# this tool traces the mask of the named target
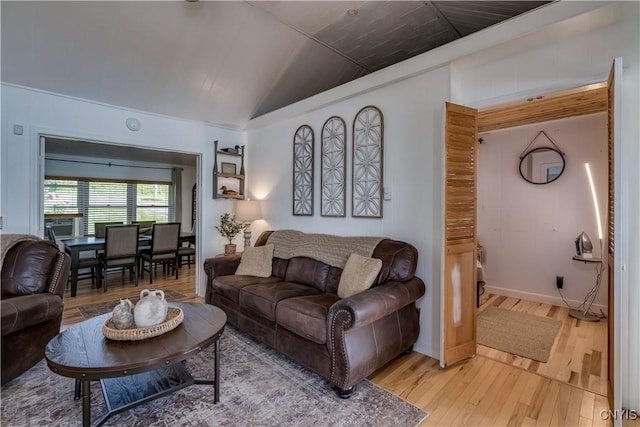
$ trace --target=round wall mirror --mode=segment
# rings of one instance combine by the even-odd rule
[[[551,147],[539,147],[531,150],[521,157],[519,168],[522,178],[528,182],[534,184],[548,184],[558,179],[563,173],[565,166],[565,159],[563,153],[556,149]]]

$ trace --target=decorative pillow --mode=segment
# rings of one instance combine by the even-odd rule
[[[270,277],[272,272],[273,251],[274,247],[273,243],[265,246],[251,247],[245,248],[241,258],[240,264],[237,269],[235,275],[248,275],[258,277]]]
[[[374,258],[368,258],[352,253],[349,257],[345,265],[340,280],[337,293],[340,298],[346,298],[366,290],[370,288],[381,269],[382,265],[382,260]]]

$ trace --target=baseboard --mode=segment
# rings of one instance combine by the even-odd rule
[[[526,292],[486,285],[484,290],[488,293],[530,301],[555,305],[557,306],[566,307],[566,305],[560,296],[554,297],[547,295]],[[605,313],[609,312],[607,306],[594,303],[591,308],[592,311],[597,312],[601,310]],[[582,304],[583,300],[577,301],[578,300],[565,299],[572,307],[576,307]]]
[[[436,359],[440,359],[439,351],[435,351],[433,347],[420,342],[421,341],[417,341],[414,345],[413,351],[417,352],[432,358]]]

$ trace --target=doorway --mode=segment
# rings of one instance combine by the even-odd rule
[[[609,110],[608,129],[613,129],[613,123],[619,123],[611,112],[613,104],[609,99],[608,90],[613,86],[611,82],[587,86],[524,101],[508,105],[483,110],[478,112],[477,129],[483,131],[533,123],[557,117],[567,117]],[[449,340],[458,338],[458,332],[461,326],[460,317],[460,309],[469,305],[469,301],[454,307],[446,307],[453,301],[443,298],[441,312],[441,335],[442,345],[440,366],[447,366],[449,362],[444,356]],[[608,359],[618,366],[619,360],[612,353],[613,346],[611,341],[614,337],[609,333],[608,354]],[[454,274],[455,270],[449,271],[445,263],[443,270],[443,295],[447,292],[447,277]],[[450,119],[447,115],[445,138],[445,143],[448,144],[450,133]],[[609,318],[619,322],[614,315],[613,305],[610,298],[608,306]],[[608,151],[611,153],[618,145],[610,135]],[[609,191],[610,201],[613,200],[612,174],[610,174],[609,183]],[[621,64],[616,60],[615,68],[620,76]],[[447,319],[447,313],[458,313],[456,318]],[[611,213],[607,221],[613,224],[615,216]],[[611,382],[615,379],[610,371],[607,381]],[[447,222],[447,208],[445,208],[445,225]],[[449,190],[445,179],[445,194]],[[620,371],[616,368],[612,367],[613,374]],[[610,290],[615,286],[612,280]],[[447,155],[449,154],[449,146],[447,145]],[[610,391],[609,398],[613,397]],[[470,264],[466,269],[472,268]],[[456,265],[458,272],[460,267]],[[475,273],[473,277],[475,282]]]
[[[201,154],[175,152],[97,141],[92,141],[64,136],[40,135],[40,193],[43,197],[40,202],[40,222],[43,234],[45,221],[60,221],[60,217],[69,214],[74,220],[75,228],[67,230],[70,234],[56,236],[61,238],[96,234],[94,228],[96,221],[102,221],[104,216],[115,215],[118,222],[127,223],[134,221],[181,222],[183,231],[199,235],[200,222],[192,210],[197,209],[199,184],[201,173]],[[195,265],[199,265],[202,251],[200,239],[196,239],[196,255]],[[44,200],[53,187],[61,189],[61,194],[50,194],[49,199]],[[202,274],[196,269],[195,292]]]

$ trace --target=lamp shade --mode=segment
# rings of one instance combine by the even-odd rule
[[[262,218],[261,206],[259,201],[249,200],[238,200],[235,205],[235,219],[241,222],[250,222]]]

